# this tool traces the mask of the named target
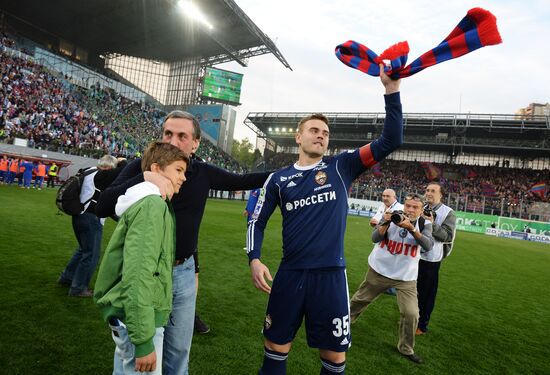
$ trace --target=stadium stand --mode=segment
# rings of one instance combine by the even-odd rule
[[[232,60],[246,68],[250,58],[270,54],[289,70],[290,65],[274,43],[233,0],[201,2],[201,8],[216,20],[216,33],[183,12],[180,2],[139,2],[127,1],[112,3],[96,0],[76,4],[69,0],[59,0],[55,5],[29,0],[3,2],[0,8],[0,29],[2,33],[0,99],[3,105],[0,115],[0,142],[22,144],[39,149],[94,158],[98,158],[107,153],[128,157],[137,156],[150,140],[159,138],[161,118],[169,111],[199,104],[228,104],[222,100],[203,95],[204,76],[207,69]],[[237,173],[245,171],[230,155],[234,122],[223,122],[224,139],[203,139],[198,157]],[[143,23],[144,15],[155,22]]]
[[[99,157],[106,154],[128,157],[139,156],[142,149],[151,141],[159,137],[162,120],[166,113],[148,104],[135,102],[117,93],[112,89],[94,85],[88,90],[71,83],[70,77],[51,70],[34,61],[32,57],[15,49],[15,42],[5,34],[2,39],[2,51],[0,55],[1,82],[0,87],[0,99],[2,103],[0,129],[0,142],[12,143],[15,138],[27,139],[29,147],[71,154]],[[240,172],[245,171],[235,160],[204,138],[198,156],[211,163],[232,171]]]

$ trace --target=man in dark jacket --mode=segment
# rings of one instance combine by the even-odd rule
[[[176,217],[176,253],[173,274],[173,309],[164,333],[163,370],[164,374],[188,374],[188,364],[194,324],[196,294],[195,279],[195,261],[193,257],[197,249],[199,229],[208,195],[210,189],[230,191],[255,189],[262,186],[270,173],[257,173],[241,175],[232,173],[201,161],[193,156],[201,143],[200,124],[191,114],[181,111],[173,111],[164,119],[162,140],[176,146],[191,156],[191,162],[187,169],[186,181],[175,196],[170,182],[159,174],[149,171],[141,172],[140,160],[130,162],[110,187],[102,193],[95,211],[100,218],[113,215],[117,199],[121,195],[130,187],[144,181],[148,181],[158,186],[162,195],[171,197]]]

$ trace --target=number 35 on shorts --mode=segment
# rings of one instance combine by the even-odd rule
[[[335,327],[335,328],[332,332],[335,337],[341,337],[342,335],[347,336],[349,333],[349,325],[350,327],[349,319],[349,315],[345,315],[344,317],[340,318],[335,318],[331,321]]]

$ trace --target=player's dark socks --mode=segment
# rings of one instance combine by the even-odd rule
[[[321,359],[322,366],[321,368],[320,375],[344,375],[345,373],[345,361],[340,363],[335,363],[322,358]]]
[[[270,350],[264,347],[264,357],[263,364],[258,374],[261,375],[286,375],[286,361],[289,353],[282,353],[275,351]]]

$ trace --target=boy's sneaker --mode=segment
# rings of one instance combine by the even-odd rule
[[[194,326],[194,333],[205,334],[209,332],[210,330],[209,326],[202,321],[198,315],[195,315]]]
[[[76,293],[69,292],[68,296],[69,295],[71,297],[83,297],[87,298],[89,297],[93,297],[93,291],[88,289],[84,289],[83,291]]]
[[[58,279],[57,280],[57,284],[64,287],[70,287],[72,283],[72,281],[65,279],[60,275]]]

